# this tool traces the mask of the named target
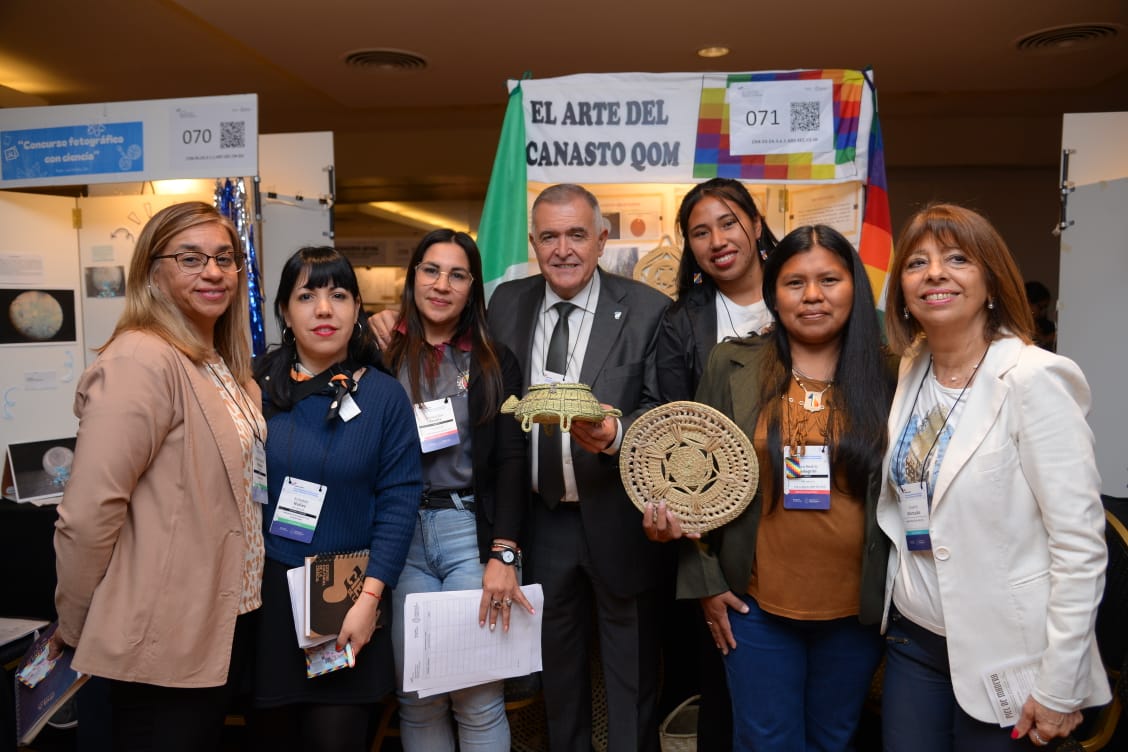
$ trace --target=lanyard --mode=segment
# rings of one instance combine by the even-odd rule
[[[932,498],[932,489],[929,484],[931,474],[928,467],[929,460],[936,448],[939,440],[950,419],[975,377],[990,348],[990,342],[976,365],[971,377],[961,390],[953,404],[945,416],[942,424],[936,432],[932,442],[921,462],[921,483],[925,488],[930,509]],[[933,358],[930,353],[929,363],[918,385],[912,406],[909,414],[910,418],[914,415],[925,380],[932,371]],[[895,459],[896,467],[904,468],[904,462],[910,442],[904,442],[903,450]]]
[[[205,363],[215,379],[227,394],[248,425],[254,438],[261,445],[265,445],[259,434],[258,424],[254,417],[254,411],[250,409],[250,415],[244,408],[244,404],[250,405],[249,397],[240,384],[238,387],[241,398],[237,398],[227,386],[224,380],[221,376],[215,369],[210,362]]]

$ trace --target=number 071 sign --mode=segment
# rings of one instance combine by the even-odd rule
[[[812,81],[748,82],[734,83],[727,90],[729,109],[729,152],[734,155],[767,154],[784,154],[833,151],[834,147],[833,82],[829,80]]]

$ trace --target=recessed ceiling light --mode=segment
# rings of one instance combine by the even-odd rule
[[[722,45],[714,45],[710,46],[706,46],[698,49],[696,54],[700,57],[705,58],[718,58],[723,57],[729,54],[731,50],[727,47]]]

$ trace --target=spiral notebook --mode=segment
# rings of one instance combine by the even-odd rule
[[[304,557],[304,590],[306,598],[304,618],[304,633],[306,637],[316,637],[337,634],[348,611],[358,598],[363,588],[368,560],[368,550],[349,552],[327,553]]]

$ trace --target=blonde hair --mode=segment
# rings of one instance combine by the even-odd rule
[[[101,353],[121,334],[127,331],[143,331],[152,333],[167,341],[196,363],[202,363],[211,355],[211,351],[200,338],[197,332],[174,302],[163,295],[155,294],[151,282],[151,274],[157,261],[152,257],[164,254],[170,242],[177,234],[202,225],[217,224],[227,232],[234,251],[242,253],[239,235],[233,224],[212,206],[203,202],[185,202],[172,205],[158,212],[146,223],[137,240],[127,276],[125,309],[108,341],[96,350]],[[214,339],[215,350],[225,362],[235,378],[241,383],[248,381],[252,374],[250,350],[246,261],[238,274],[238,280],[230,306],[216,321]]]

